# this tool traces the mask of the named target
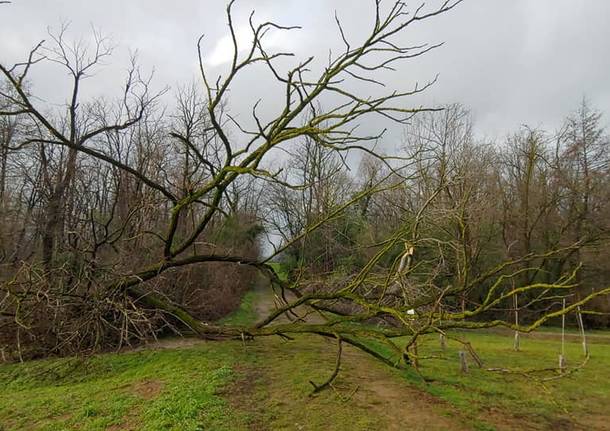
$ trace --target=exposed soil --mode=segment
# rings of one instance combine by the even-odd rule
[[[137,411],[133,411],[126,416],[122,419],[121,423],[113,425],[107,428],[106,431],[138,431],[138,418]]]
[[[271,312],[277,309],[280,301],[280,298],[275,297],[275,295],[270,293],[268,289],[264,287],[258,287],[258,299],[254,304],[254,309],[258,316],[261,318],[268,316]],[[293,311],[290,315],[290,319],[302,318],[313,323],[320,323],[323,321],[318,312],[305,306],[294,307]],[[285,314],[279,317],[271,324],[284,323],[290,320]],[[290,301],[297,298],[290,292],[285,292],[286,299]]]
[[[349,375],[349,380],[358,385],[359,389],[354,395],[354,400],[374,412],[378,416],[385,419],[388,431],[406,430],[405,424],[409,424],[408,429],[415,430],[466,430],[471,428],[466,425],[466,420],[460,413],[445,402],[409,385],[390,373],[361,353],[352,348],[347,348],[344,355],[345,363],[345,370]]]
[[[150,400],[156,398],[161,392],[163,390],[164,384],[162,381],[156,380],[144,380],[146,381],[141,381],[134,384],[131,389],[132,393],[137,396],[146,400]]]
[[[113,425],[107,428],[107,431],[136,431],[137,429],[136,425],[127,421],[126,421],[119,424]]]
[[[145,344],[140,345],[135,348],[125,349],[130,351],[153,350],[161,350],[168,349],[185,348],[192,347],[207,342],[204,340],[196,337],[192,337],[184,336],[185,337],[164,338],[149,342]]]
[[[446,402],[409,384],[386,367],[376,362],[364,353],[351,346],[345,346],[340,374],[333,384],[336,393],[329,389],[318,396],[323,397],[334,396],[348,398],[345,402],[351,404],[353,409],[371,411],[372,415],[380,420],[379,429],[392,430],[472,430],[474,422],[490,424],[498,431],[505,430],[583,429],[567,419],[550,425],[528,418],[516,416],[499,409],[491,409],[482,416],[475,417],[469,412],[461,412]],[[233,406],[237,409],[248,412],[249,430],[269,430],[265,401],[274,400],[275,405],[289,412],[305,408],[315,408],[315,401],[291,398],[288,392],[289,382],[282,381],[272,364],[246,364],[237,369],[239,377],[226,392]],[[259,340],[249,349],[259,349],[275,358],[276,363],[287,363],[295,353],[294,346],[268,340]],[[276,307],[273,295],[260,293],[254,307],[260,317],[265,316]],[[309,319],[320,319],[314,314],[308,313],[306,309],[296,311],[300,316],[307,315]],[[321,339],[317,346],[321,355],[328,350]],[[315,349],[311,342],[302,346],[308,349]],[[309,429],[305,423],[293,429]],[[284,316],[277,321],[287,320]]]
[[[363,411],[371,411],[373,417],[379,418],[381,429],[392,430],[464,430],[471,429],[460,413],[443,401],[409,385],[363,353],[350,346],[345,346],[341,371],[332,388],[314,397],[342,397],[349,407]],[[269,430],[265,409],[265,404],[256,393],[262,391],[265,395],[266,400],[272,399],[275,406],[279,405],[287,412],[305,408],[315,408],[316,400],[305,395],[298,399],[292,399],[287,387],[291,383],[281,379],[271,364],[247,365],[238,368],[239,378],[226,392],[235,408],[249,412],[249,421],[248,425],[251,430]],[[267,340],[260,340],[250,348],[271,350],[276,363],[287,363],[294,354],[294,346]],[[254,307],[262,318],[275,308],[273,296],[261,294]],[[317,344],[307,343],[305,348],[320,350],[320,356],[326,349],[324,340],[320,340]],[[296,429],[309,429],[306,423],[301,423]],[[297,310],[298,315],[307,314],[307,309]]]
[[[365,428],[393,431],[408,429],[413,430],[469,430],[468,421],[446,403],[410,386],[406,383],[384,371],[380,366],[353,349],[345,348],[345,361],[341,373],[333,384],[333,388],[312,397],[302,393],[297,397],[292,391],[290,381],[282,379],[272,365],[252,366],[242,366],[236,370],[241,377],[223,392],[236,410],[248,412],[248,429],[259,431],[282,429],[289,429],[284,426],[273,423],[273,416],[269,414],[269,405],[288,415],[308,409],[324,408],[327,399],[343,398],[346,409],[357,411],[371,411],[371,416],[378,419],[379,428]],[[277,361],[287,361],[293,353],[273,345],[272,349]],[[295,427],[290,429],[309,430],[320,429],[310,427],[305,417],[295,418]],[[353,430],[337,423],[329,430]]]
[[[136,382],[128,386],[128,391],[136,396],[145,400],[151,400],[157,397],[162,391],[164,387],[163,381],[151,379],[152,380],[145,380]],[[110,426],[106,431],[135,431],[139,429],[138,420],[139,412],[139,408],[137,408],[129,411],[122,419],[120,423]]]

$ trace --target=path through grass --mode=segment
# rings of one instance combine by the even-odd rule
[[[425,430],[562,429],[609,429],[610,414],[607,410],[610,400],[610,345],[601,341],[591,346],[592,357],[587,367],[571,377],[543,384],[517,374],[493,373],[473,367],[468,375],[461,375],[457,365],[458,343],[450,342],[446,351],[442,351],[435,336],[420,344],[420,354],[442,358],[423,362],[421,371],[429,382],[425,383],[414,373],[388,369],[360,352],[347,348],[336,388],[311,398],[309,379],[320,383],[330,374],[334,363],[334,342],[316,337],[302,336],[292,341],[270,338],[247,342],[204,342],[192,339],[164,341],[148,349],[122,353],[100,355],[84,360],[73,358],[38,361],[0,366],[0,430],[282,430],[396,430],[408,428]],[[463,335],[471,341],[483,359],[485,367],[529,368],[555,366],[559,345],[555,339],[522,339],[522,352],[513,352],[510,334],[472,333]],[[271,306],[270,296],[258,290],[247,294],[240,309],[226,320],[245,325]],[[573,363],[580,359],[580,346],[576,340],[568,344],[567,359]]]

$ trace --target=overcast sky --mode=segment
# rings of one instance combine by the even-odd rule
[[[440,74],[438,84],[413,104],[462,102],[473,110],[478,134],[498,138],[524,124],[554,129],[567,114],[575,108],[584,95],[605,114],[604,121],[607,125],[610,111],[610,0],[467,0],[456,9],[440,17],[424,23],[403,35],[400,39],[408,44],[446,42],[443,47],[421,58],[402,64],[397,72],[386,78],[392,87],[406,88]],[[197,78],[196,38],[205,32],[205,62],[214,73],[221,73],[229,57],[224,1],[218,0],[112,0],[96,1],[74,0],[13,0],[11,5],[0,5],[0,61],[7,63],[25,58],[30,47],[45,38],[48,26],[58,28],[61,22],[70,22],[70,38],[88,37],[91,24],[111,37],[117,46],[116,55],[108,66],[87,84],[90,94],[112,94],[113,89],[120,88],[129,50],[138,50],[143,69],[155,68],[155,83],[160,88],[169,84],[172,88]],[[269,37],[269,45],[280,50],[292,50],[302,57],[313,55],[325,60],[329,49],[341,47],[334,19],[335,10],[344,23],[349,38],[357,41],[372,24],[372,0],[241,0],[236,3],[238,37],[247,42],[245,20],[251,9],[256,9],[256,20],[273,19],[283,24],[304,26],[302,30]],[[231,94],[231,106],[237,111],[248,108],[259,96],[263,98],[270,113],[277,98],[263,77],[262,70],[254,70],[235,85]],[[65,76],[57,70],[45,70],[33,75],[35,92],[50,101],[60,102],[65,99]]]

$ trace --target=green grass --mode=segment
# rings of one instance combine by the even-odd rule
[[[297,341],[285,342],[276,338],[270,338],[259,340],[248,347],[248,361],[243,371],[242,379],[235,383],[242,393],[237,402],[248,417],[249,429],[259,429],[262,423],[270,430],[298,429],[315,430],[358,430],[381,429],[377,426],[384,420],[361,405],[341,401],[334,392],[329,391],[315,397],[310,397],[312,387],[308,381],[323,382],[332,371],[335,359],[333,346],[315,336],[302,336]]]
[[[258,429],[257,424],[266,424],[271,429],[295,429],[295,424],[312,429],[327,429],[356,430],[373,429],[380,419],[363,407],[355,410],[353,404],[341,402],[331,391],[313,399],[309,398],[311,387],[308,380],[323,381],[332,369],[334,360],[333,350],[317,337],[302,337],[288,348],[280,339],[263,339],[245,346],[240,342],[210,342],[184,348],[96,356],[85,361],[70,359],[37,361],[0,367],[0,384],[3,388],[0,403],[0,430],[95,430],[118,429],[153,430],[235,430]],[[142,393],[141,388],[156,387],[153,394]]]
[[[244,295],[240,304],[239,308],[232,313],[220,320],[220,323],[242,326],[245,326],[255,321],[257,317],[255,307],[255,303],[259,298],[262,292],[255,290],[250,290]]]
[[[74,358],[52,359],[0,366],[0,431],[11,429],[64,430],[72,429],[87,430],[104,430],[112,426],[146,430],[234,430],[246,416],[233,411],[225,398],[217,393],[234,380],[236,363],[243,359],[241,342],[225,342],[220,343],[200,343],[187,348],[152,350],[115,354],[104,354],[85,359]],[[239,309],[222,321],[237,325],[246,325],[255,319],[254,303],[259,293],[250,290],[244,297]]]
[[[529,421],[538,422],[542,426],[550,426],[558,420],[574,420],[578,422],[609,419],[607,408],[610,397],[610,345],[598,343],[589,345],[591,357],[585,367],[566,377],[547,381],[542,380],[557,374],[551,372],[524,374],[519,371],[556,367],[561,347],[559,339],[544,339],[522,338],[520,352],[514,352],[512,336],[485,332],[470,332],[453,334],[469,341],[483,360],[483,366],[480,370],[469,357],[469,371],[466,375],[459,370],[458,350],[465,350],[459,342],[448,340],[446,351],[441,350],[438,336],[428,336],[419,343],[418,354],[423,357],[437,357],[433,359],[422,360],[420,370],[427,383],[412,373],[404,374],[410,382],[470,414],[473,419],[482,418],[491,410],[498,409],[515,415],[528,417]],[[579,339],[566,343],[565,355],[569,366],[578,366],[584,360]],[[490,368],[504,368],[514,371],[510,373],[489,371]],[[381,346],[376,346],[377,350],[390,354]]]
[[[309,379],[323,381],[333,366],[335,353],[316,337],[303,337],[288,349],[280,339],[266,339],[245,345],[239,341],[199,343],[176,348],[98,355],[86,359],[70,358],[32,361],[21,364],[0,365],[0,430],[92,430],[121,429],[154,430],[242,430],[256,428],[256,423],[267,424],[273,429],[293,428],[295,424],[322,429],[337,425],[341,429],[370,429],[377,419],[364,409],[354,413],[350,405],[342,402],[330,393],[313,400],[308,397],[311,389]],[[261,293],[256,290],[246,294],[239,309],[224,319],[226,323],[241,325],[249,324],[256,318],[255,303]],[[294,411],[292,415],[285,414],[288,404]]]
[[[181,350],[165,350],[99,355],[86,360],[68,359],[37,361],[0,367],[0,384],[3,388],[0,398],[0,423],[7,429],[65,430],[69,429],[100,430],[116,425],[125,425],[134,420],[142,430],[172,430],[233,429],[226,421],[229,411],[227,402],[216,394],[218,389],[228,384],[235,377],[232,368],[236,359],[234,353],[235,343],[217,343],[212,345],[203,344],[193,348]]]
[[[288,271],[286,265],[283,264],[279,262],[270,262],[269,264],[273,269],[278,276],[280,280],[284,281],[288,281]]]
[[[0,366],[0,430],[224,430],[267,429],[353,430],[386,429],[397,409],[388,410],[387,400],[401,401],[403,395],[395,392],[390,399],[378,400],[367,385],[371,382],[416,388],[444,401],[430,403],[435,414],[466,424],[466,429],[489,430],[500,428],[515,429],[521,421],[543,429],[576,423],[594,429],[610,422],[607,406],[610,400],[610,345],[602,342],[591,344],[591,359],[585,368],[566,378],[543,383],[517,373],[492,373],[485,368],[502,367],[514,369],[548,368],[556,366],[560,345],[559,340],[522,338],[520,352],[512,351],[512,335],[489,332],[454,333],[469,340],[484,361],[484,369],[478,369],[472,363],[468,375],[461,374],[458,364],[459,343],[449,340],[447,350],[441,351],[437,336],[427,337],[419,343],[419,355],[437,357],[421,362],[421,372],[428,382],[424,383],[414,370],[390,370],[362,354],[348,355],[336,384],[343,397],[359,387],[352,399],[345,402],[332,390],[311,398],[309,381],[322,382],[332,371],[334,363],[334,343],[314,336],[302,336],[289,342],[276,338],[265,338],[244,344],[239,341],[185,343],[177,348],[98,355],[85,360],[76,358],[53,359]],[[239,309],[223,320],[234,325],[246,325],[256,319],[256,304],[264,293],[255,290],[246,294]],[[582,358],[580,341],[576,338],[565,344],[568,365],[576,365]],[[406,403],[413,394],[407,391],[404,395]]]
[[[234,369],[237,362],[243,359],[243,346],[238,342],[218,343],[201,343],[188,348],[153,350],[115,354],[104,354],[85,359],[72,358],[52,359],[0,366],[0,431],[7,429],[64,430],[70,429],[89,430],[104,430],[113,426],[135,427],[144,430],[234,430],[246,416],[232,410],[226,399],[217,394],[221,389],[231,384],[235,377]],[[256,291],[248,291],[244,297],[238,310],[221,321],[237,325],[246,325],[256,319],[254,304],[260,294]]]

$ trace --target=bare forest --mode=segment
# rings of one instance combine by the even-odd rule
[[[323,58],[303,58],[267,46],[268,35],[288,37],[299,28],[249,17],[250,42],[244,47],[232,19],[239,2],[229,2],[224,18],[231,41],[231,61],[219,76],[206,65],[205,35],[197,41],[199,77],[170,87],[139,65],[135,54],[115,79],[116,97],[89,97],[98,73],[116,61],[114,42],[96,29],[81,38],[67,26],[51,27],[46,38],[13,63],[0,56],[0,361],[13,362],[115,351],[174,336],[193,336],[213,343],[231,339],[250,344],[273,335],[288,341],[308,333],[331,341],[326,348],[336,356],[336,367],[326,382],[311,383],[316,393],[330,386],[340,370],[343,350],[349,345],[389,367],[418,370],[429,358],[417,351],[422,337],[457,341],[476,363],[478,355],[461,331],[502,328],[513,336],[516,351],[520,336],[548,326],[571,326],[582,332],[610,328],[610,141],[606,115],[586,98],[565,113],[559,129],[527,124],[498,139],[481,138],[469,107],[459,103],[424,105],[416,102],[437,80],[395,89],[383,78],[442,48],[440,44],[405,45],[402,34],[459,8],[461,0],[420,6],[377,0],[370,3],[370,26],[350,35],[337,15],[335,33],[343,48]],[[255,69],[264,73],[282,93],[272,113],[258,111],[260,100],[244,100],[232,87]],[[251,289],[267,291],[274,303],[253,322],[233,324],[225,320]],[[36,92],[47,71],[58,71],[70,82],[62,105],[46,103]],[[397,142],[384,142],[388,126],[400,131]],[[235,115],[235,103],[246,104],[248,115]],[[0,14],[14,5],[2,4]]]

